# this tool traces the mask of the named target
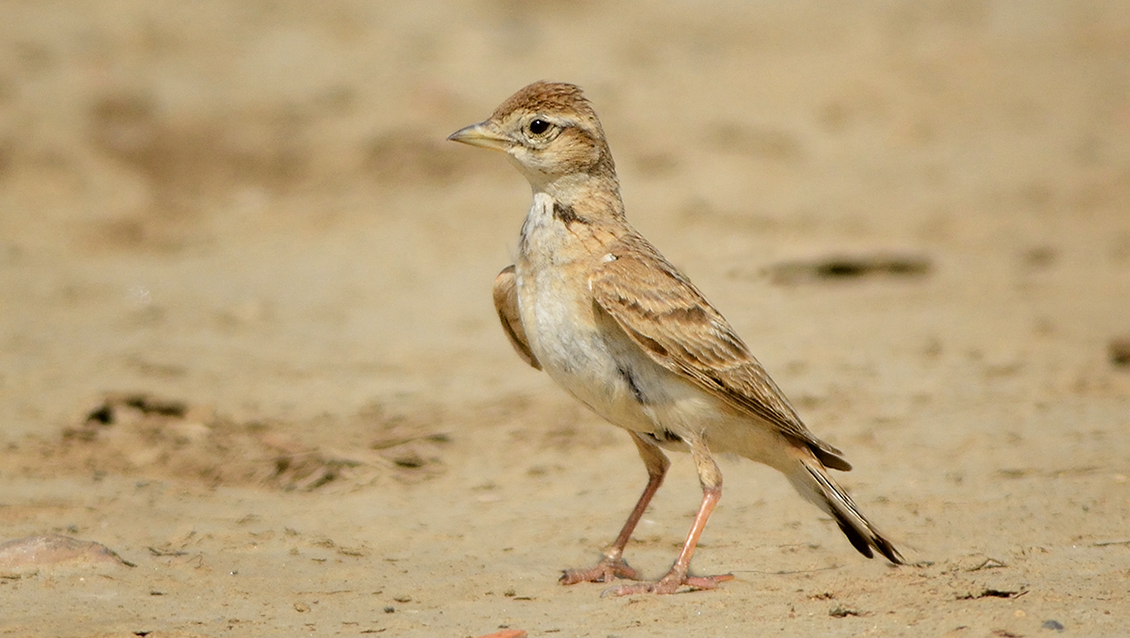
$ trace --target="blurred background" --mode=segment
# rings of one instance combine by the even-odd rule
[[[0,16],[0,540],[54,531],[105,543],[142,568],[108,567],[107,578],[70,578],[33,564],[37,577],[10,579],[0,550],[0,587],[9,602],[0,626],[20,635],[136,635],[172,628],[184,635],[291,635],[316,629],[396,635],[480,635],[507,623],[539,635],[655,635],[654,627],[724,636],[752,621],[783,635],[1030,635],[1057,626],[1090,635],[1126,635],[1118,591],[1125,590],[1130,362],[1130,10],[1118,0],[653,1],[3,0]],[[500,156],[446,142],[447,134],[486,117],[511,93],[539,78],[581,84],[599,112],[618,166],[629,218],[722,309],[818,435],[843,449],[858,469],[843,479],[864,508],[920,564],[897,571],[861,558],[771,470],[725,460],[727,492],[694,559],[701,573],[738,572],[722,591],[658,601],[598,601],[599,588],[558,588],[555,570],[586,564],[620,524],[644,478],[632,446],[512,354],[491,307],[491,281],[513,259],[529,186]],[[629,550],[646,575],[662,573],[682,538],[700,490],[688,462],[679,458]]]
[[[529,193],[503,159],[446,144],[447,133],[485,117],[509,94],[537,78],[582,84],[599,109],[618,161],[631,219],[678,263],[693,273],[747,281],[774,260],[852,244],[916,250],[949,241],[950,269],[971,268],[961,285],[978,286],[980,260],[1002,251],[1022,268],[1063,259],[1064,232],[1082,243],[1067,262],[1083,269],[1114,263],[1125,274],[1130,238],[1130,16],[1119,2],[972,0],[953,2],[780,3],[772,2],[520,2],[204,1],[5,2],[0,34],[0,414],[5,433],[36,431],[67,416],[78,396],[137,383],[201,395],[228,408],[307,413],[352,408],[381,395],[440,391],[476,395],[526,387],[495,325],[488,292],[492,276],[510,261]]]

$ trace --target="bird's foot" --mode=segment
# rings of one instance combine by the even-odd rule
[[[731,574],[727,574],[701,577],[691,576],[673,570],[658,581],[650,583],[637,583],[621,585],[607,589],[601,593],[602,597],[631,595],[636,594],[674,594],[683,587],[689,587],[690,591],[714,589],[718,587],[720,583],[731,580],[735,577]]]
[[[593,567],[588,569],[566,569],[558,581],[565,585],[570,585],[585,582],[610,582],[617,578],[623,578],[635,580],[641,579],[639,573],[628,565],[622,558],[605,558]]]

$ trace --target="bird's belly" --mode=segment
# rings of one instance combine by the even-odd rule
[[[655,428],[645,409],[645,405],[630,366],[617,351],[623,348],[616,343],[617,335],[610,335],[599,328],[592,304],[567,293],[568,286],[558,286],[542,281],[534,290],[519,288],[520,310],[531,348],[546,373],[559,385],[602,417],[619,426],[635,431],[650,432]]]
[[[540,299],[526,296],[528,309],[522,309],[524,326],[535,326],[531,347],[544,369],[555,382],[606,420],[625,429],[654,436],[656,442],[667,449],[686,450],[685,441],[704,438],[712,450],[721,453],[734,453],[775,467],[783,466],[779,454],[779,435],[756,419],[736,412],[721,400],[652,360],[618,328],[603,325],[590,304],[586,311],[579,302],[567,311],[562,306],[566,301],[563,295],[549,295]]]
[[[545,370],[554,381],[601,416],[619,426],[638,431],[651,431],[654,427],[644,409],[639,390],[626,375],[624,363],[616,359],[604,335],[594,330],[587,330],[568,321],[559,322],[544,317],[539,333],[537,355]]]
[[[549,294],[544,296],[524,295],[525,306],[522,310],[524,326],[532,326],[530,345],[544,370],[559,385],[599,415],[615,425],[636,432],[653,435],[658,443],[670,449],[685,449],[684,440],[704,434],[725,414],[725,408],[719,400],[653,361],[623,332],[607,323],[611,318],[597,316],[591,302],[570,301],[566,295]]]

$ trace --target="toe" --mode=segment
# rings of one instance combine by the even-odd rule
[[[688,587],[690,591],[716,589],[720,583],[734,579],[732,574],[702,577],[692,576],[669,575],[654,583],[632,583],[609,588],[603,591],[601,597],[615,597],[638,594],[656,594],[663,595],[677,593],[682,587]]]
[[[703,577],[697,577],[689,576],[684,579],[683,584],[696,589],[714,589],[718,587],[720,583],[732,580],[735,577],[731,574],[718,575]]]
[[[591,569],[574,569],[564,570],[559,582],[565,585],[570,585],[585,582],[611,582],[617,578],[639,580],[639,573],[621,560],[603,560]]]

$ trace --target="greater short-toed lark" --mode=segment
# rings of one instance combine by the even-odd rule
[[[690,451],[705,495],[682,550],[669,572],[657,582],[629,584],[607,590],[606,594],[671,593],[684,586],[710,590],[733,576],[689,576],[688,569],[697,541],[721,493],[722,477],[712,455],[728,451],[781,470],[802,495],[832,517],[858,551],[871,558],[873,548],[895,564],[904,562],[897,548],[874,527],[827,471],[852,469],[839,450],[814,436],[729,324],[692,283],[626,221],[613,159],[598,117],[580,89],[572,84],[539,82],[523,88],[500,105],[489,119],[451,134],[450,140],[504,152],[533,188],[533,202],[521,230],[517,261],[499,274],[494,285],[494,301],[505,332],[520,357],[607,420],[627,430],[646,466],[649,482],[615,541],[595,568],[565,571],[562,583],[607,582],[616,577],[640,579],[622,558],[624,547],[670,465],[662,450]]]

